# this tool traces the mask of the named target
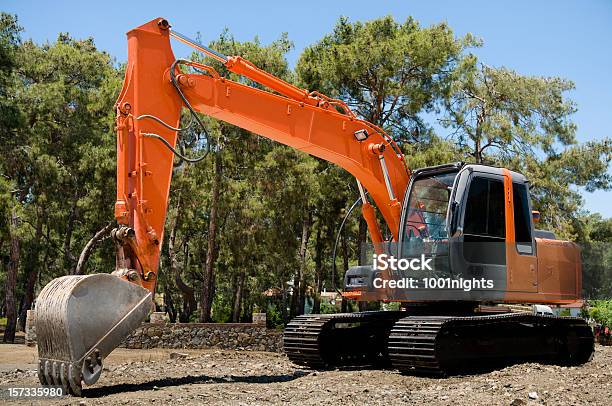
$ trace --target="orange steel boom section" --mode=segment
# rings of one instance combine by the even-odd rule
[[[161,136],[172,146],[176,145],[177,133],[154,120],[140,117],[144,115],[154,116],[168,125],[177,128],[184,105],[170,79],[170,68],[175,60],[170,44],[170,35],[224,63],[230,71],[243,75],[283,95],[279,95],[240,84],[219,76],[213,68],[192,62],[188,63],[209,74],[186,74],[176,71],[179,86],[194,109],[205,114],[336,164],[347,170],[363,185],[378,207],[394,238],[398,238],[401,204],[410,175],[401,151],[384,131],[369,122],[358,119],[343,102],[296,87],[259,69],[241,57],[226,57],[171,31],[166,20],[157,19],[128,32],[128,60],[124,84],[116,105],[117,113],[117,198],[114,212],[117,221],[134,229],[135,237],[127,243],[132,252],[131,265],[141,273],[143,287],[154,291],[172,172],[173,154],[160,140],[144,136],[152,133]],[[373,206],[364,201],[362,209],[374,244],[382,241]],[[367,138],[359,142],[355,133],[367,131]]]

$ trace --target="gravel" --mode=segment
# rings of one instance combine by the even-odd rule
[[[527,405],[544,404],[600,405],[609,404],[612,394],[612,348],[597,345],[594,359],[585,365],[574,367],[566,367],[533,363],[520,364],[481,374],[437,378],[403,375],[393,370],[346,370],[312,371],[298,367],[281,354],[262,352],[219,350],[186,350],[178,355],[170,350],[117,350],[106,360],[103,374],[98,383],[83,390],[85,399],[64,398],[43,403],[79,405],[82,401],[87,405],[148,404],[152,403],[257,405],[287,403],[305,405],[354,404],[392,405],[399,404],[488,405]],[[37,384],[34,349],[23,346],[0,345],[0,357],[3,361],[0,370],[0,386],[33,386]],[[22,404],[31,404],[31,401],[17,401]]]

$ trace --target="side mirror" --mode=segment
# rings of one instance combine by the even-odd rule
[[[533,222],[536,223],[538,223],[540,219],[540,212],[536,210],[533,210],[532,213]]]

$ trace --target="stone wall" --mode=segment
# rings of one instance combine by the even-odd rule
[[[128,348],[141,348],[145,349],[154,348],[191,349],[212,348],[278,352],[282,352],[282,332],[265,328],[265,325],[240,323],[207,323],[203,324],[197,323],[144,323],[127,337],[122,346]]]

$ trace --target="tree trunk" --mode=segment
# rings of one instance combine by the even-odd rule
[[[170,232],[168,248],[168,254],[170,262],[170,271],[174,278],[175,282],[181,293],[182,297],[182,309],[179,316],[179,321],[182,323],[188,323],[192,314],[195,310],[197,306],[194,289],[186,284],[182,279],[181,274],[181,268],[178,263],[175,247],[176,234],[180,224],[181,218],[181,194],[179,193],[177,200],[177,211],[175,220]],[[188,245],[185,243],[185,258],[188,258]],[[186,263],[189,260],[185,259]]]
[[[477,120],[475,132],[475,140],[474,153],[475,163],[480,164],[482,163],[482,136],[483,138],[482,130],[483,130],[482,126],[484,118],[485,113],[484,106],[481,106],[481,109],[477,116]]]
[[[217,250],[216,241],[218,213],[219,197],[221,184],[222,166],[221,149],[214,154],[214,175],[212,189],[212,194],[208,235],[208,247],[205,262],[204,276],[202,293],[200,299],[201,303],[200,322],[209,322],[211,318],[212,299],[214,294],[214,263],[216,259]]]
[[[323,245],[321,229],[322,227],[320,223],[317,229],[315,247],[315,289],[314,296],[312,313],[316,314],[320,313],[320,292],[322,280],[321,278],[323,262]]]
[[[241,309],[243,293],[245,277],[245,271],[243,270],[237,275],[236,289],[234,297],[233,309],[232,316],[232,322],[238,323],[240,320]]]
[[[25,268],[27,275],[25,283],[24,295],[21,304],[18,320],[20,330],[25,331],[27,312],[31,307],[34,300],[34,293],[39,273],[39,256],[40,242],[42,238],[43,230],[42,232],[44,211],[37,217],[36,229],[34,239],[31,250],[26,259]]]
[[[13,343],[15,338],[17,317],[16,300],[16,288],[17,276],[20,260],[20,240],[17,233],[18,219],[15,208],[13,208],[10,226],[10,251],[6,277],[5,294],[6,315],[7,323],[3,338],[3,342]]]
[[[288,301],[288,294],[285,281],[282,281],[281,290],[281,310],[280,308],[282,318],[284,323],[288,322],[290,317],[287,311]],[[279,272],[278,268],[276,271]]]
[[[212,306],[213,304],[214,298],[216,291],[216,275],[217,274],[213,273],[211,283],[210,290],[210,294],[208,300],[208,308],[211,309],[210,313],[212,314]],[[210,318],[212,322],[212,315],[211,314]],[[216,255],[215,258],[216,260]]]
[[[360,217],[359,227],[358,234],[358,264],[361,265],[367,264],[366,256],[367,254],[366,250],[367,232],[367,224],[364,218]],[[359,311],[365,311],[367,306],[367,302],[358,301]]]
[[[241,322],[248,323],[252,322],[253,304],[251,300],[249,300],[251,292],[249,291],[249,287],[246,281],[246,273],[243,281],[241,305],[242,311],[242,316],[240,319]]]
[[[304,214],[302,229],[301,243],[298,253],[299,268],[294,277],[293,288],[293,292],[290,309],[291,318],[303,314],[304,310],[305,302],[306,285],[305,281],[306,261],[306,257],[308,242],[310,236],[312,219],[309,208],[307,208]]]
[[[299,300],[298,302],[299,306],[297,314],[301,316],[304,312],[306,293],[306,258],[309,236],[310,238],[311,224],[311,214],[309,208],[307,208],[303,222],[302,229],[302,235],[299,253],[300,269],[300,276],[299,281],[300,285],[299,294]]]
[[[183,280],[181,275],[181,271],[179,267],[177,267],[174,274],[175,276],[175,282],[177,286],[181,292],[182,296],[182,309],[179,318],[180,322],[186,323],[190,321],[191,316],[197,308],[197,302],[195,298],[195,293],[194,289],[186,284]],[[185,249],[185,254],[186,262],[184,268],[188,268],[188,247],[186,244]]]
[[[93,252],[95,247],[97,243],[103,239],[111,230],[114,224],[115,223],[111,222],[95,233],[93,237],[89,240],[83,249],[80,255],[76,266],[74,270],[73,274],[78,275],[83,275],[85,271],[85,267],[88,259]]]
[[[168,282],[164,288],[164,300],[165,310],[167,313],[171,323],[175,323],[177,318],[177,313],[171,293],[171,292],[168,286]]]
[[[293,318],[298,315],[299,307],[299,298],[300,290],[299,286],[300,282],[300,273],[299,268],[294,275],[293,280],[293,286],[290,304],[290,318],[294,319]]]

